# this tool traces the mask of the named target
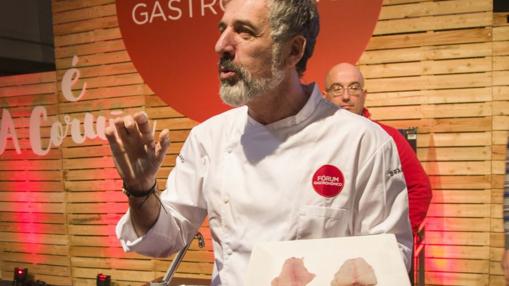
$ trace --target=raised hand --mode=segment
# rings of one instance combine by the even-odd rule
[[[160,133],[158,143],[154,139],[154,135],[146,112],[139,112],[131,116],[126,116],[122,118],[118,118],[114,120],[114,126],[110,126],[106,128],[105,133],[110,145],[117,170],[124,181],[127,188],[130,192],[144,192],[149,190],[155,183],[157,171],[160,167],[170,143],[169,136],[169,132],[166,128]]]

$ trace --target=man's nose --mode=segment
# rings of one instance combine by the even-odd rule
[[[350,96],[347,90],[344,90],[342,96],[343,103],[344,102],[348,102],[350,100]]]
[[[215,52],[221,56],[225,54],[228,54],[233,55],[235,51],[235,41],[233,35],[233,34],[227,27],[221,34],[218,39],[215,46]]]

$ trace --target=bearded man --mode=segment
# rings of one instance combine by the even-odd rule
[[[396,235],[404,261],[409,266],[412,238],[408,217],[407,193],[396,149],[390,137],[374,123],[340,109],[323,99],[317,85],[304,86],[300,81],[313,50],[319,28],[319,18],[315,0],[232,0],[224,2],[225,10],[219,25],[220,35],[215,47],[219,60],[220,95],[223,100],[235,108],[211,118],[192,129],[168,178],[166,189],[159,197],[156,188],[156,175],[169,145],[169,131],[164,129],[156,142],[153,137],[147,115],[140,113],[115,120],[115,126],[106,130],[117,168],[124,182],[123,189],[129,200],[129,210],[119,221],[116,231],[124,250],[160,257],[168,256],[182,248],[191,240],[207,215],[209,221],[215,256],[214,272],[211,285],[244,286],[243,278],[253,246],[259,242],[391,233]]]

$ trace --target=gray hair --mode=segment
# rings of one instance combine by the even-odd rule
[[[296,35],[302,35],[306,40],[305,48],[303,56],[295,68],[301,77],[306,69],[308,59],[312,56],[317,37],[319,33],[319,16],[316,4],[316,0],[271,0],[269,6],[270,10],[270,14],[269,18],[272,32],[271,36],[274,43],[274,53],[278,59],[280,55],[281,44],[286,42]]]

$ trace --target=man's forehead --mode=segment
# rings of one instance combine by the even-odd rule
[[[337,68],[333,70],[332,71],[328,78],[329,84],[329,85],[334,83],[349,84],[357,82],[358,83],[362,84],[364,81],[362,74],[357,68],[347,67],[343,66]]]
[[[268,21],[268,7],[265,0],[225,0],[229,3],[224,6],[225,10],[221,22],[233,20],[245,22],[256,23],[262,23]]]

